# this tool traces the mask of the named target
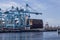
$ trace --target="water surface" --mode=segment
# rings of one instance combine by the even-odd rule
[[[23,32],[21,33],[0,33],[0,40],[60,40],[60,34],[57,33],[59,32]]]

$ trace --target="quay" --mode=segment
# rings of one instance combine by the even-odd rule
[[[31,29],[29,30],[0,30],[0,33],[13,33],[24,32],[53,32],[58,30],[50,30],[38,29]]]

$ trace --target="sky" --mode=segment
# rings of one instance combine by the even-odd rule
[[[9,9],[12,5],[13,6],[18,7],[16,6],[24,8],[26,3],[28,3],[31,8],[35,10],[35,12],[39,12],[44,14],[41,15],[35,15],[31,14],[31,18],[36,19],[42,19],[44,24],[46,24],[47,21],[49,25],[52,26],[58,26],[59,25],[60,27],[60,0],[0,0],[0,8],[4,9],[5,10]]]

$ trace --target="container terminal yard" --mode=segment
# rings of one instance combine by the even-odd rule
[[[30,11],[29,8],[32,8],[27,4],[26,3],[26,8],[25,9],[21,8],[19,9],[17,6],[16,9],[13,5],[10,10],[3,11],[0,7],[0,30],[1,34],[3,32],[38,32],[43,31],[41,32],[46,31],[56,31],[60,28],[58,27],[53,27],[53,28],[48,26],[48,25],[47,23],[44,27],[43,24],[43,20],[41,19],[32,19],[30,18],[30,14],[42,15],[43,14],[35,11]]]
[[[13,5],[10,10],[3,11],[0,7],[0,32],[10,32],[15,31],[13,32],[19,31],[32,30],[34,29],[35,31],[37,27],[38,28],[43,28],[43,20],[41,19],[30,19],[30,14],[32,14],[41,15],[42,13],[37,12],[33,12],[29,11],[28,7],[29,8],[32,8],[27,4],[26,3],[26,8],[25,9],[21,8],[19,9],[17,6],[16,9]]]

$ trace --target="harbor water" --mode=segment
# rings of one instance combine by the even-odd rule
[[[0,40],[60,40],[60,34],[57,33],[59,32],[23,32],[21,33],[0,33]]]

